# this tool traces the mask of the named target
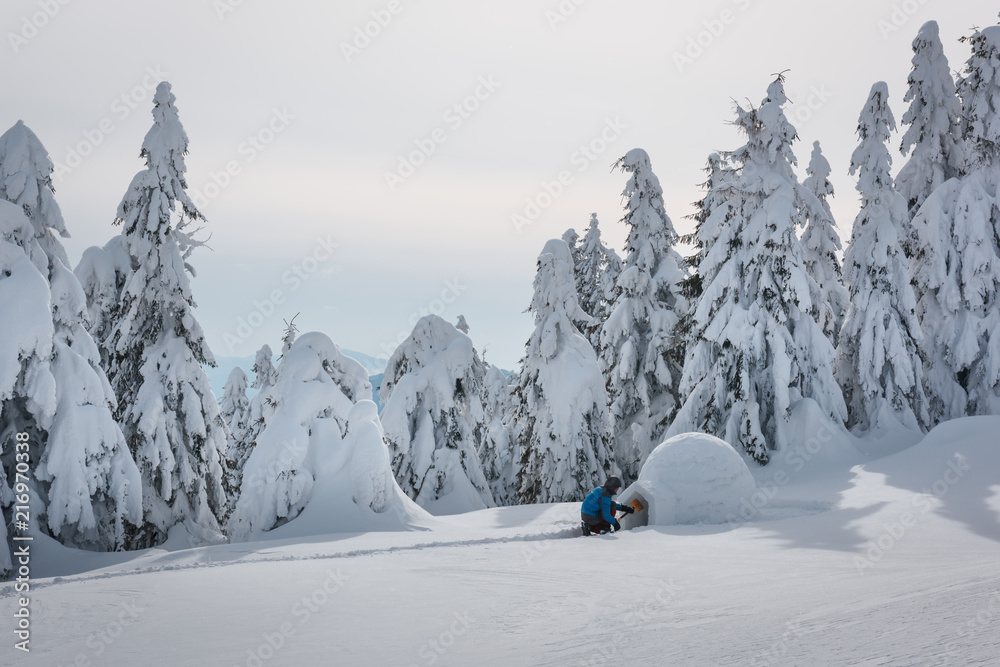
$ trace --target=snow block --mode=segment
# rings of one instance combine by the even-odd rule
[[[640,472],[638,480],[621,493],[618,502],[627,505],[637,499],[645,509],[624,517],[621,524],[627,529],[648,525],[705,524],[721,524],[726,522],[728,517],[738,514],[741,500],[752,495],[756,490],[756,484],[743,458],[734,448],[721,439],[703,433],[683,433],[666,440],[651,453]]]

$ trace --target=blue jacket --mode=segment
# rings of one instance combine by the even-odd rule
[[[615,502],[612,498],[610,492],[603,487],[598,487],[589,493],[585,499],[582,506],[581,512],[589,516],[602,519],[613,525],[616,520],[614,516],[613,509],[622,510],[626,507]]]

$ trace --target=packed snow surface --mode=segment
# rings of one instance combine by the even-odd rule
[[[731,445],[716,437],[701,433],[686,433],[667,439],[652,452],[643,466],[638,479],[621,494],[619,502],[627,505],[638,499],[643,507],[641,512],[629,517],[623,525],[628,529],[637,525],[718,524],[738,518],[741,503],[752,496],[756,490],[756,483],[743,458]]]
[[[185,549],[180,533],[165,546],[141,552],[101,554],[74,551],[42,538],[32,543],[31,655],[14,650],[11,631],[0,647],[0,664],[225,666],[378,665],[880,665],[995,665],[1000,648],[1000,417],[973,417],[942,424],[910,449],[877,458],[857,454],[857,463],[804,448],[787,467],[758,469],[757,512],[734,524],[651,526],[604,536],[579,537],[579,503],[493,508],[450,517],[423,517],[406,531],[326,534]],[[0,585],[0,616],[11,621],[19,596],[13,582]],[[360,409],[357,437],[366,439],[368,416]],[[795,463],[806,454],[814,455],[806,468]],[[840,447],[832,438],[823,447]]]

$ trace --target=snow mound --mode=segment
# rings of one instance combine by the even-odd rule
[[[638,479],[621,494],[619,502],[627,505],[638,499],[645,509],[625,517],[622,527],[631,528],[643,525],[708,524],[720,524],[738,513],[741,501],[756,492],[756,484],[742,456],[730,445],[717,437],[700,433],[685,433],[674,436],[661,444],[652,452],[643,466]]]

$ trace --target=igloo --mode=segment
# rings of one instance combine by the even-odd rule
[[[720,524],[738,515],[742,499],[750,497],[756,490],[756,483],[743,459],[732,446],[717,437],[700,433],[685,433],[673,437],[660,444],[648,457],[637,480],[620,494],[618,502],[627,505],[638,499],[643,509],[621,519],[622,527],[628,529],[648,525],[705,524]]]

